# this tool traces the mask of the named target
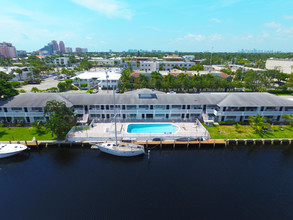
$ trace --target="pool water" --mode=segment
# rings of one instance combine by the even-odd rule
[[[179,127],[175,125],[171,124],[129,124],[127,128],[127,132],[130,133],[155,133],[160,134],[165,133],[172,134],[176,133],[179,129]]]

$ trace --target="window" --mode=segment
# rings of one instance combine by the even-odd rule
[[[157,98],[156,94],[152,93],[153,94],[142,93],[144,94],[138,94],[139,98],[140,99],[157,99]]]

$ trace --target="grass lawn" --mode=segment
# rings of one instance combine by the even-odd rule
[[[0,141],[31,141],[35,136],[36,140],[55,140],[56,137],[54,136],[52,137],[50,132],[46,133],[47,132],[42,132],[42,134],[39,134],[37,133],[35,128],[31,127],[8,127],[10,128],[4,127],[0,127]]]
[[[271,130],[272,130],[265,134],[262,137],[258,134],[249,126],[241,126],[241,128],[237,131],[235,127],[236,126],[218,125],[220,126],[212,127],[206,127],[210,134],[212,139],[264,139],[285,138],[293,138],[293,133],[292,129],[288,126],[281,126],[283,127],[283,131],[281,131],[279,126],[273,126]]]

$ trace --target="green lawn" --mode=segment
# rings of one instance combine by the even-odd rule
[[[212,139],[260,139],[289,138],[293,138],[293,133],[292,129],[288,126],[282,126],[284,130],[282,131],[281,131],[279,126],[273,126],[271,130],[262,137],[258,134],[249,126],[241,126],[241,127],[238,132],[235,127],[236,126],[218,125],[220,126],[212,127],[206,127],[210,134]]]
[[[29,141],[33,139],[34,136],[36,139],[37,140],[55,140],[56,137],[54,136],[52,137],[50,132],[46,133],[46,132],[41,133],[43,134],[39,134],[37,133],[35,128],[31,127],[8,127],[10,128],[4,127],[0,127],[0,141],[25,141],[25,140]]]

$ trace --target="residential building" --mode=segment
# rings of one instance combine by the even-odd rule
[[[142,71],[149,72],[159,71],[160,67],[160,62],[156,61],[142,61],[141,60],[140,65],[139,69]]]
[[[275,69],[280,71],[281,72],[285,73],[290,74],[293,72],[293,59],[281,59],[271,58],[266,61],[266,69],[273,70]]]
[[[17,56],[21,58],[24,57],[28,56],[27,55],[27,52],[24,50],[17,50]]]
[[[10,80],[13,81],[20,81],[29,80],[32,76],[33,78],[33,74],[30,67],[21,67],[14,66],[10,67],[0,67],[0,71],[4,72],[4,73],[8,74],[12,72],[13,72],[14,77]],[[20,74],[14,71],[17,69],[21,69],[22,71],[22,73]]]
[[[66,47],[65,49],[65,53],[72,53],[73,51],[71,47]]]
[[[284,122],[283,115],[293,115],[293,101],[285,98],[267,93],[213,93],[185,94],[167,93],[146,89],[142,89],[116,95],[116,116],[118,120],[125,121],[129,120],[150,121],[168,121],[172,120],[181,121],[192,121],[199,119],[210,122],[212,121],[225,122],[231,121],[236,122],[248,122],[250,116],[256,116],[259,114],[266,117],[271,122]],[[67,106],[73,109],[80,119],[87,115],[88,120],[108,121],[113,120],[114,115],[113,94],[99,94],[53,93],[27,93],[21,94],[4,101],[0,101],[0,121],[6,121],[11,122],[21,120],[28,123],[45,120],[44,115],[44,107],[49,100],[64,101]]]
[[[192,67],[194,64],[195,66],[195,62],[191,62],[187,61],[189,62],[179,61],[162,61],[164,62],[160,62],[161,67],[162,65],[162,70],[166,71],[170,71],[175,68],[173,67],[178,67],[180,68],[184,67],[188,69]]]
[[[58,66],[56,65],[63,66],[68,66],[69,58],[67,57],[57,57],[59,58],[55,58],[54,61],[54,65],[55,65]]]
[[[59,48],[58,44],[56,40],[52,40],[51,42],[53,46],[54,52],[55,53],[59,52]]]
[[[76,74],[76,76],[71,78],[73,80],[73,84],[78,87],[79,87],[80,89],[82,84],[83,84],[87,86],[81,88],[85,89],[96,88],[105,89],[107,88],[112,89],[116,89],[118,85],[120,77],[121,77],[121,69],[119,68],[111,68],[105,71],[87,71],[81,72]]]
[[[61,53],[65,53],[65,45],[63,41],[60,41],[59,44],[59,49]]]
[[[4,58],[8,57],[15,58],[17,57],[17,52],[15,47],[10,43],[2,42],[4,43],[0,43],[0,56],[4,57]]]

